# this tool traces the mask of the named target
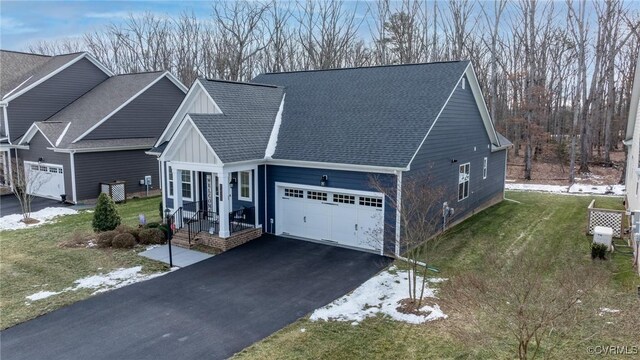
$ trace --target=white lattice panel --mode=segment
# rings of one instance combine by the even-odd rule
[[[112,185],[112,199],[116,202],[120,202],[125,200],[125,184],[114,184],[116,185]]]
[[[589,225],[589,234],[592,235],[594,234],[594,227],[599,226],[608,227],[613,229],[613,236],[621,239],[621,233],[623,214],[616,212],[609,212],[594,210],[590,210]]]

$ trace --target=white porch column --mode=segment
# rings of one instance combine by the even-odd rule
[[[222,173],[218,173],[219,181],[221,192],[219,198],[219,237],[226,238],[230,236],[229,221],[229,215],[231,208],[231,202],[232,198],[229,186],[229,181],[230,175],[227,171],[223,170]]]
[[[166,177],[165,175],[166,163],[163,161],[158,157],[157,160],[158,160],[159,168],[159,186],[161,190],[162,202],[162,213],[163,215],[165,210],[166,209],[167,209],[166,199],[168,194],[168,188],[169,187],[165,186]],[[161,217],[163,218],[163,222],[166,221],[164,215]]]
[[[251,189],[253,195],[254,203],[254,213],[255,227],[258,227],[260,224],[259,214],[260,198],[258,195],[259,193],[258,171],[258,167],[256,164],[253,168],[253,179],[252,183],[253,189]]]

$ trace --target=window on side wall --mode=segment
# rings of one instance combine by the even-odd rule
[[[182,198],[191,200],[192,198],[192,180],[191,171],[190,171],[185,170],[181,171],[181,184]]]
[[[174,195],[174,183],[173,172],[171,166],[168,166],[168,190],[168,195],[169,197],[173,197]]]
[[[252,186],[251,171],[239,171],[238,189],[239,193],[238,194],[238,199],[245,201],[252,201]]]
[[[484,157],[483,162],[483,179],[485,179],[487,178],[488,164],[488,158],[486,157]]]
[[[470,168],[470,163],[466,163],[459,166],[459,176],[458,197],[458,201],[466,199],[469,195],[469,190]]]

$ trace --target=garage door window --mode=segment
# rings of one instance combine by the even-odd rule
[[[333,202],[336,203],[351,204],[355,204],[355,196],[350,195],[338,194],[333,194]]]
[[[284,191],[284,195],[287,197],[299,198],[303,198],[304,196],[304,191],[302,190],[297,189],[285,188]]]
[[[327,193],[325,192],[307,191],[307,198],[313,200],[327,201]]]
[[[371,207],[382,208],[382,199],[380,198],[366,197],[360,197],[359,202],[360,206],[366,206]]]

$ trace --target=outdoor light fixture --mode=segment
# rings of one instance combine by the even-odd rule
[[[328,181],[328,176],[326,175],[322,175],[320,185],[322,186],[326,186],[326,185]]]
[[[39,163],[41,163],[45,160],[41,157],[39,157],[38,160]]]
[[[169,208],[167,208],[164,210],[165,218],[167,219],[169,218],[171,211]]]
[[[452,157],[451,161],[452,165],[453,163],[457,163],[459,161],[457,159],[453,159]]]
[[[235,178],[231,178],[229,184],[232,189],[237,182],[237,179]]]

